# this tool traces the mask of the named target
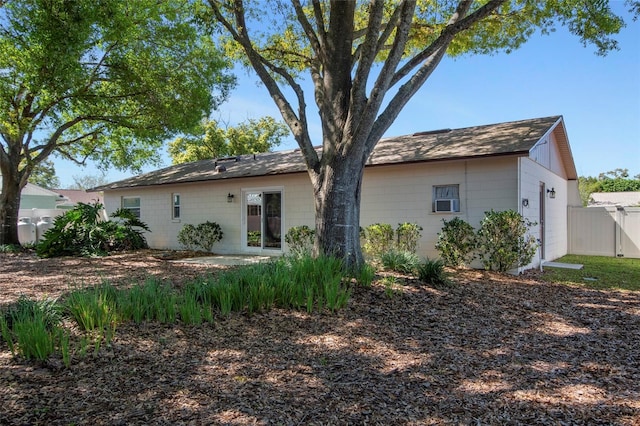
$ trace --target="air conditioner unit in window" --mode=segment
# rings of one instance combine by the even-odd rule
[[[435,201],[435,212],[455,212],[459,211],[459,199],[439,199]]]

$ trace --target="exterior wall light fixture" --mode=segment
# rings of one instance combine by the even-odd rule
[[[549,190],[550,189],[547,189],[547,193],[550,199],[555,199],[556,195],[556,192],[554,188],[553,187]]]
[[[232,203],[234,199],[234,194],[228,193],[227,200],[228,203]]]

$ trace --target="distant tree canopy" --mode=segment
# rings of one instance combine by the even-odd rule
[[[222,125],[216,120],[205,120],[194,135],[179,137],[169,143],[169,153],[173,164],[245,154],[267,152],[281,144],[283,138],[290,134],[287,126],[271,117],[266,116],[259,119],[250,119],[235,126]]]
[[[72,176],[74,183],[68,187],[68,189],[87,190],[87,189],[107,184],[108,180],[105,174],[99,175],[82,175],[84,176],[76,175]]]
[[[56,174],[56,173],[53,161],[49,160],[45,160],[34,167],[28,181],[31,183],[47,189],[53,189],[60,188],[60,181]]]
[[[634,176],[634,178],[629,178],[629,174],[628,169],[618,169],[611,171],[600,173],[597,178],[591,176],[585,177],[583,176],[579,177],[579,189],[583,205],[587,205],[591,194],[597,192],[617,192],[640,191],[640,174]]]

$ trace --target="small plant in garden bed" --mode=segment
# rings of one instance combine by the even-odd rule
[[[443,261],[439,259],[434,260],[426,259],[423,263],[418,266],[418,276],[420,280],[426,283],[438,286],[439,285],[445,285],[449,283],[444,267],[445,266]]]
[[[404,250],[392,249],[382,254],[381,259],[382,264],[385,269],[402,273],[410,273],[414,272],[420,263],[420,258],[415,253]]]

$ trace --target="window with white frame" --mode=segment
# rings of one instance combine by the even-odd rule
[[[142,217],[141,216],[141,204],[140,197],[122,197],[122,202],[121,204],[123,209],[128,210],[132,213],[138,218]]]
[[[172,219],[180,219],[181,209],[181,199],[180,194],[176,193],[172,193]]]
[[[455,184],[456,185],[437,185],[433,186],[432,200],[432,212],[444,213],[451,212],[460,212],[460,206],[459,185]]]

